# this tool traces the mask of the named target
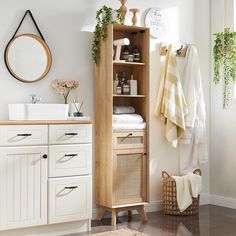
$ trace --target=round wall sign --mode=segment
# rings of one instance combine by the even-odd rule
[[[168,32],[169,24],[169,19],[166,13],[160,8],[151,8],[147,13],[145,19],[145,26],[149,28],[150,28],[150,35],[155,38],[159,38],[163,36]]]

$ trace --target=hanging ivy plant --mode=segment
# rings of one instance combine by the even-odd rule
[[[231,90],[230,92],[232,82],[235,82],[236,78],[236,32],[231,31],[230,28],[225,28],[223,32],[219,32],[213,35],[217,36],[216,37],[215,40],[215,44],[213,49],[214,63],[214,83],[217,84],[222,80],[223,82],[223,108],[226,108],[228,106],[231,93]]]
[[[97,23],[95,28],[94,35],[93,43],[92,48],[92,55],[94,62],[98,65],[100,61],[100,42],[101,40],[105,40],[107,37],[107,25],[112,24],[124,24],[124,18],[121,13],[121,9],[115,10],[112,9],[112,8],[105,5],[101,8],[101,9],[97,11],[96,16]]]

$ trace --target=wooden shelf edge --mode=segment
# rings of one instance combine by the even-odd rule
[[[113,61],[113,65],[124,65],[139,66],[145,66],[146,64],[147,63],[137,62],[133,62],[119,61]]]
[[[147,96],[143,95],[119,95],[113,94],[113,97],[125,97],[138,98],[144,98]]]
[[[142,202],[138,203],[133,203],[129,204],[115,205],[111,207],[113,208],[123,208],[128,207],[139,206],[146,205],[149,203],[147,202]]]

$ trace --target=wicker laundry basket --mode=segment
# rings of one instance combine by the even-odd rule
[[[181,215],[186,216],[195,215],[199,213],[199,206],[200,194],[197,198],[193,198],[193,202],[192,203],[185,211],[181,212],[180,211],[178,207],[177,201],[176,184],[175,180],[165,171],[162,171],[162,175],[163,181],[162,185],[163,191],[163,198],[164,212],[165,214],[174,215]],[[195,174],[201,175],[201,170],[199,169],[197,169],[192,172]]]

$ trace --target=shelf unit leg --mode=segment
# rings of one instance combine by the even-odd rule
[[[112,211],[112,217],[111,222],[112,226],[116,226],[116,211],[114,208]]]
[[[102,207],[100,207],[99,210],[97,218],[98,221],[101,221],[104,216],[106,212],[106,209]]]
[[[132,217],[132,210],[128,210],[128,219],[131,219]]]
[[[140,206],[137,210],[139,214],[142,219],[142,221],[146,222],[148,219],[146,213],[144,209],[144,206]]]

